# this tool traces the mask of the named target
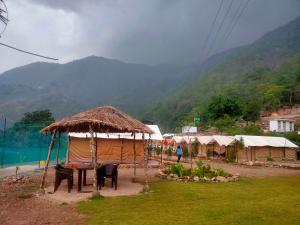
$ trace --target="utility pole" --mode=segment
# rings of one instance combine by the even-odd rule
[[[6,116],[4,119],[3,135],[2,152],[1,163],[2,168],[4,167],[4,163],[5,149],[5,145],[6,131]]]

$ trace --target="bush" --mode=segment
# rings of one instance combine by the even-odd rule
[[[171,157],[172,155],[172,148],[170,147],[168,147],[167,152],[166,150],[167,156]]]
[[[155,146],[155,152],[157,156],[161,154],[162,150],[162,147],[157,146],[156,148]]]
[[[189,154],[187,146],[184,146],[182,151],[183,155],[183,158],[186,159],[189,157]]]
[[[274,161],[272,157],[270,156],[268,156],[267,159],[267,161],[271,161],[270,162]]]
[[[184,168],[182,164],[178,163],[175,164],[170,166],[170,169],[171,173],[177,174],[180,178],[181,177],[183,176]]]

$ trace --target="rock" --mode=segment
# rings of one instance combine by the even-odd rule
[[[171,175],[167,175],[166,179],[168,180],[172,180],[172,179]]]
[[[207,177],[203,177],[203,180],[206,182],[213,182],[213,179]]]
[[[197,182],[199,181],[199,177],[198,176],[194,176],[193,179],[196,183]]]
[[[249,166],[253,166],[255,164],[251,161],[249,161],[248,164]]]
[[[231,177],[233,180],[233,181],[237,181],[239,178],[240,177],[235,175]]]
[[[175,174],[171,173],[169,174],[171,178],[173,178]]]
[[[221,176],[217,176],[215,179],[216,181],[221,182],[228,182],[228,181],[225,177]]]
[[[167,174],[162,174],[161,177],[163,179],[167,179],[168,174],[167,176]]]
[[[173,178],[177,179],[178,177],[178,175],[177,174],[173,174]]]

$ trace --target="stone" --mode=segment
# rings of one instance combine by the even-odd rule
[[[199,181],[199,177],[198,176],[194,176],[193,179],[196,183],[197,182]]]
[[[228,182],[228,179],[227,181],[226,177],[221,176],[217,176],[215,179],[216,181],[221,182]]]
[[[251,161],[249,161],[248,164],[249,166],[253,166],[255,164]]]
[[[173,174],[173,178],[177,179],[178,177],[178,175],[177,174]]]
[[[168,180],[172,180],[172,177],[169,175],[167,175],[166,179]]]

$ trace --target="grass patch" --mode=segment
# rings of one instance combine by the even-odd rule
[[[89,198],[89,200],[94,201],[95,201],[103,200],[105,198],[101,195],[95,195],[97,196],[93,196]]]
[[[22,193],[18,195],[18,198],[23,200],[28,199],[32,197],[32,194],[24,193]]]
[[[99,201],[88,201],[79,203],[79,211],[83,213],[87,216],[86,224],[196,224],[225,224],[246,224],[286,224],[293,225],[300,224],[300,177],[275,177],[277,178],[257,179],[243,179],[238,182],[222,183],[215,184],[211,183],[185,183],[164,181],[155,183],[151,186],[153,192],[144,195],[125,197],[104,198]]]

